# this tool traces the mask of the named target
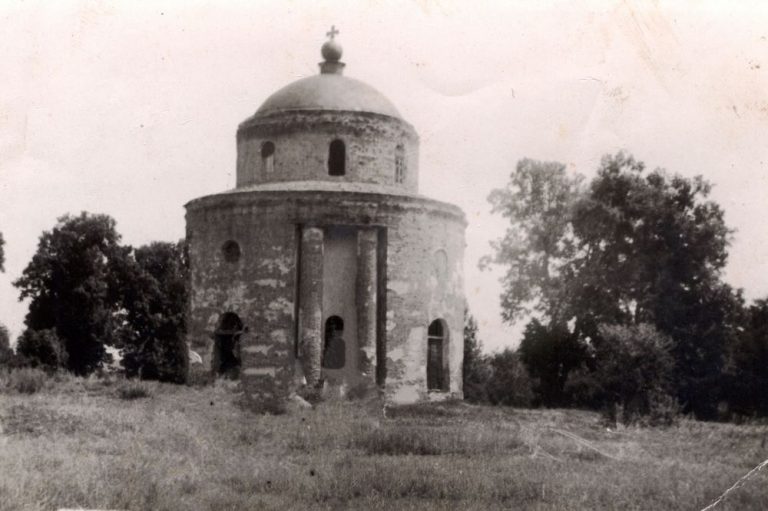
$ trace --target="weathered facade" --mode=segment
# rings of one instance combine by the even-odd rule
[[[268,98],[255,114],[240,125],[237,134],[237,187],[231,191],[195,199],[186,205],[191,278],[189,341],[213,373],[240,378],[247,398],[258,408],[279,409],[288,396],[303,387],[324,387],[354,396],[378,388],[389,402],[403,403],[462,396],[464,215],[457,207],[418,195],[418,137],[412,126],[403,120],[393,105],[370,86],[342,75],[341,48],[331,39],[322,48],[321,74],[293,82]]]

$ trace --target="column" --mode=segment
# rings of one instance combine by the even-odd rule
[[[300,358],[308,386],[314,386],[319,383],[321,376],[322,339],[323,335],[322,312],[323,286],[323,244],[324,236],[321,228],[313,226],[307,226],[302,229],[301,238],[299,299],[300,351]]]
[[[377,250],[378,232],[376,228],[359,228],[358,235],[356,296],[357,316],[358,367],[362,377],[371,384],[375,384],[375,363],[377,328]]]

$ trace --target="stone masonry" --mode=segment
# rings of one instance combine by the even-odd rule
[[[459,208],[418,195],[418,136],[387,99],[369,86],[342,75],[341,48],[333,39],[324,44],[320,75],[299,80],[275,93],[238,129],[237,187],[230,191],[195,199],[186,205],[191,278],[189,341],[212,373],[224,376],[219,360],[238,360],[238,375],[248,400],[259,410],[280,410],[290,395],[300,390],[324,388],[352,395],[378,388],[388,402],[405,403],[462,396],[461,373],[463,350],[463,262],[465,217]]]

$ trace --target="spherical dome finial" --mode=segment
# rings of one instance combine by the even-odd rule
[[[335,41],[335,37],[339,32],[333,24],[331,30],[325,34],[329,37],[329,40],[324,43],[321,49],[321,53],[326,62],[339,62],[342,55],[342,47]]]
[[[342,48],[335,40],[331,39],[323,44],[321,51],[322,57],[328,62],[339,62],[341,58],[342,54]]]

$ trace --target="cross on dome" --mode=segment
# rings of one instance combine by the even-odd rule
[[[343,53],[342,47],[335,40],[335,36],[340,33],[333,24],[330,30],[326,34],[329,38],[322,46],[321,53],[325,61],[320,64],[321,70],[321,74],[341,74],[344,66],[344,64],[340,61]]]

